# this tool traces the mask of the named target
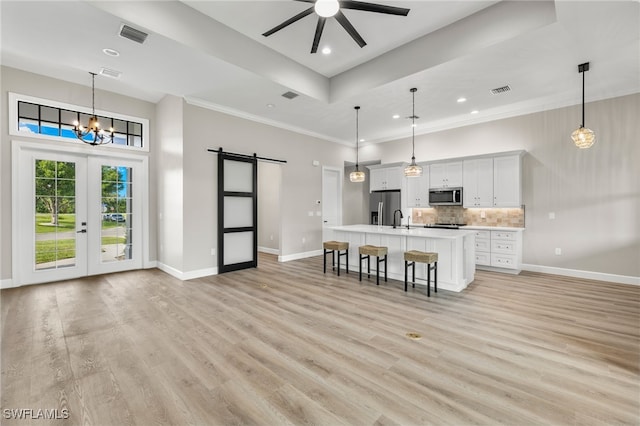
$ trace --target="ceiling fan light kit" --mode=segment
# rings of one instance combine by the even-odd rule
[[[307,16],[315,12],[318,17],[311,52],[313,54],[317,52],[319,44],[325,25],[326,19],[334,17],[345,30],[361,48],[365,46],[366,42],[354,27],[341,10],[346,9],[402,16],[408,16],[410,9],[358,1],[346,0],[341,1],[333,0],[295,0],[295,1],[314,4],[313,6],[301,12],[269,30],[261,35],[268,37],[273,34]]]

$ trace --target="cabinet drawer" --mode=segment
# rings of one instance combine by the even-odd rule
[[[481,239],[485,239],[489,240],[491,237],[491,231],[485,230],[477,230],[475,234],[476,240]]]
[[[509,254],[511,253],[515,253],[516,246],[515,242],[500,240],[492,240],[491,245],[491,253],[505,253]]]
[[[504,240],[515,241],[516,239],[516,232],[510,231],[491,231],[491,238],[494,239]]]
[[[481,252],[476,252],[475,255],[475,261],[476,265],[483,265],[490,266],[491,264],[491,256],[489,253]]]
[[[488,239],[480,239],[476,238],[475,243],[475,244],[476,251],[490,251],[491,249],[491,245]]]
[[[516,269],[516,259],[515,255],[492,254],[491,257],[491,266],[496,267],[508,268],[512,269]]]

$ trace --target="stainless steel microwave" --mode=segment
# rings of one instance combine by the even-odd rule
[[[429,205],[432,206],[444,205],[455,206],[463,204],[462,187],[457,187],[453,188],[445,188],[429,189]]]

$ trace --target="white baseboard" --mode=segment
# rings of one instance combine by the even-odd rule
[[[157,268],[165,272],[174,277],[183,281],[218,274],[218,268],[216,267],[202,269],[193,271],[183,272],[176,269],[170,266],[164,264],[160,262],[157,262]]]
[[[17,287],[19,286],[17,284],[13,284],[13,280],[11,279],[3,279],[5,280],[0,280],[0,289],[5,289]]]
[[[148,269],[157,268],[158,266],[158,262],[156,261],[148,261],[144,263],[143,268],[144,269]]]
[[[536,272],[559,275],[580,278],[611,282],[634,285],[640,285],[640,277],[628,276],[604,273],[571,269],[546,266],[527,264],[522,264],[522,269],[527,271]]]
[[[295,260],[312,257],[321,255],[323,254],[323,250],[321,248],[320,250],[316,250],[307,252],[297,253],[289,255],[282,256],[281,254],[278,258],[279,263],[280,262],[285,262]]]
[[[275,255],[279,255],[280,254],[280,250],[271,248],[258,246],[258,251],[261,252]]]

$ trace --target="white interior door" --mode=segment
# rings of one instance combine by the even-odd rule
[[[81,153],[66,153],[14,145],[16,152],[13,163],[14,191],[14,247],[13,254],[14,278],[19,285],[56,281],[128,269],[142,268],[142,203],[140,193],[145,169],[141,162],[119,159],[102,158]]]
[[[327,241],[327,227],[342,225],[342,196],[343,174],[343,169],[323,166],[322,185],[322,206],[323,228],[323,241]]]

